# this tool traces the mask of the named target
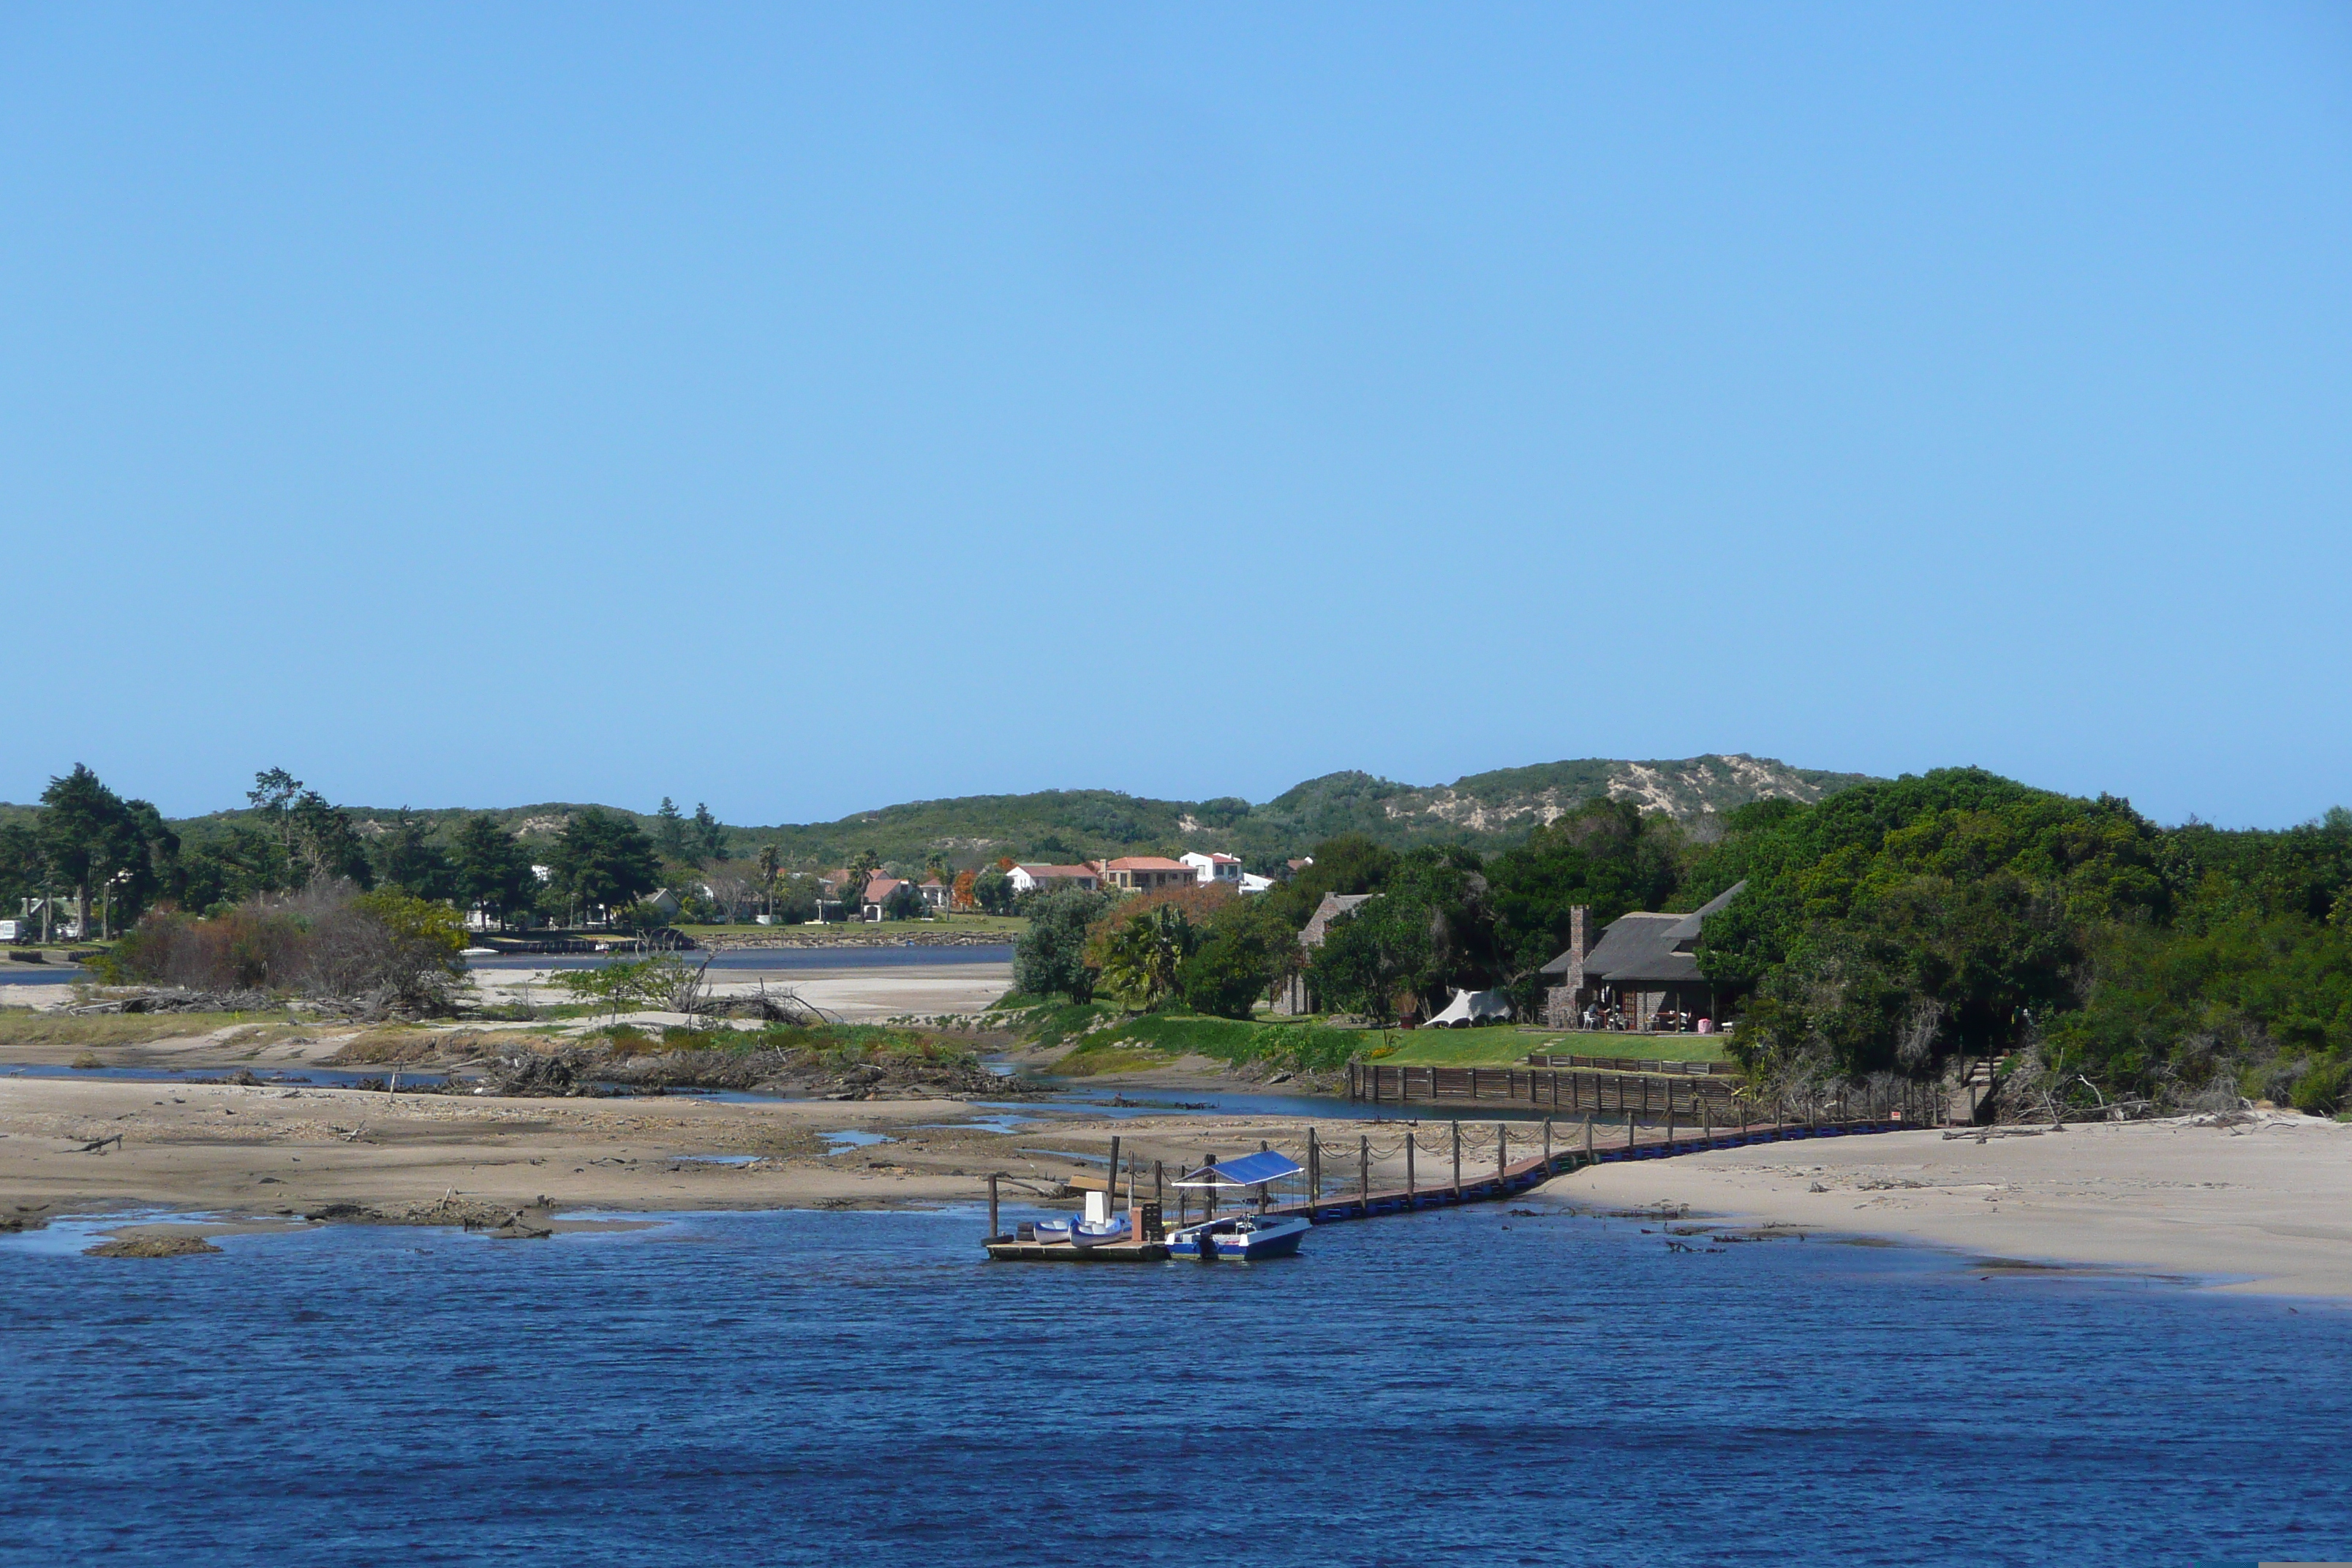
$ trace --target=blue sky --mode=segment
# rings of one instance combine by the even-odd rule
[[[237,803],[255,769],[282,764],[339,799],[378,805],[704,800],[729,821],[820,820],[896,800],[1069,785],[1264,800],[1302,778],[1355,766],[1420,784],[1552,758],[1740,752],[1883,774],[1972,762],[2055,789],[2126,794],[2159,818],[2278,826],[2352,798],[2346,637],[2352,477],[2352,13],[2336,5],[2170,6],[6,7],[0,20],[0,546],[13,626],[0,798],[26,800],[77,760],[176,814]]]

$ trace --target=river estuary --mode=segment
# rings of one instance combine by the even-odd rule
[[[1927,1251],[1804,1240],[1723,1244],[1647,1222],[1496,1206],[1319,1231],[1298,1259],[1254,1266],[1025,1267],[982,1260],[976,1212],[697,1214],[545,1242],[498,1242],[451,1231],[332,1226],[294,1235],[221,1237],[221,1255],[158,1261],[87,1258],[74,1225],[0,1241],[1,1562],[537,1563],[1432,1563],[1444,1562],[2122,1563],[2342,1556],[2352,1519],[2337,1466],[2352,1417],[2352,1312],[2196,1291],[2180,1282],[1998,1268]]]

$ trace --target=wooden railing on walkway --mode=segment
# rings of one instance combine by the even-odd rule
[[[1537,1068],[1586,1068],[1611,1071],[1645,1072],[1702,1076],[1738,1076],[1739,1069],[1736,1064],[1723,1061],[1692,1061],[1667,1059],[1605,1058],[1576,1055],[1532,1054],[1525,1058],[1527,1065]]]
[[[1714,1150],[1812,1138],[1863,1135],[1900,1131],[1916,1125],[1896,1118],[1856,1121],[1778,1123],[1713,1129],[1643,1129],[1629,1121],[1621,1137],[1585,1120],[1564,1147],[1556,1138],[1554,1123],[1545,1121],[1539,1142],[1522,1124],[1529,1152],[1515,1161],[1510,1156],[1510,1128],[1497,1123],[1496,1163],[1484,1172],[1464,1173],[1459,1122],[1454,1126],[1452,1162],[1433,1172],[1442,1178],[1431,1184],[1418,1179],[1415,1134],[1406,1134],[1406,1185],[1373,1189],[1369,1136],[1360,1135],[1356,1151],[1324,1143],[1310,1131],[1306,1201],[1268,1204],[1260,1213],[1306,1215],[1318,1225],[1506,1198],[1585,1166],[1639,1159],[1666,1158]],[[1327,1193],[1325,1166],[1335,1154],[1342,1165],[1354,1164],[1356,1180]]]

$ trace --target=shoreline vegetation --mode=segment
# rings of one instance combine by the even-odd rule
[[[2264,1275],[2333,1292],[2336,1276],[2295,1249],[2327,1246],[2352,1070],[2352,811],[2278,834],[2158,827],[2119,800],[2063,797],[1964,768],[1682,816],[1607,797],[1567,804],[1493,843],[1323,838],[1250,897],[1212,882],[1122,895],[1062,884],[1020,897],[1017,913],[817,928],[735,922],[692,931],[704,946],[840,947],[845,963],[805,974],[710,968],[663,952],[583,969],[467,969],[466,919],[604,911],[615,936],[655,935],[656,886],[742,902],[724,831],[704,813],[657,813],[652,832],[592,807],[532,829],[550,861],[540,881],[523,838],[484,818],[361,826],[281,772],[259,776],[252,810],[194,843],[80,770],[56,782],[37,821],[0,823],[0,876],[22,897],[68,887],[75,915],[105,931],[83,962],[129,991],[39,986],[38,1011],[0,1010],[0,1049],[22,1064],[187,1068],[174,1080],[0,1079],[0,1199],[23,1224],[78,1204],[205,1206],[258,1220],[430,1214],[444,1198],[507,1205],[526,1235],[566,1207],[970,1202],[987,1169],[1017,1173],[1035,1201],[1066,1202],[1072,1176],[1117,1133],[1187,1160],[1216,1142],[1293,1135],[1296,1119],[1174,1112],[1115,1122],[1020,1092],[983,1056],[1125,1092],[1207,1087],[1329,1096],[1352,1063],[1508,1067],[1534,1052],[1733,1065],[1739,1094],[1797,1100],[1853,1089],[1963,1096],[1991,1129],[1981,1142],[1903,1132],[1825,1149],[1720,1152],[1563,1178],[1555,1198],[1675,1204],[1944,1244],[2218,1275],[2255,1256]],[[1632,910],[1687,911],[1728,892],[1691,955],[1729,1033],[1588,1035],[1535,1026],[1565,1016],[1544,968],[1571,937]],[[1013,962],[856,966],[859,946],[1009,942]],[[1500,999],[1517,1023],[1442,1033],[1411,1026],[1471,988]],[[810,894],[763,849],[751,897],[777,907]],[[1026,1102],[1033,1127],[1011,1133],[958,1109],[992,1097]],[[302,1068],[365,1074],[368,1088],[299,1082]],[[935,888],[975,889],[978,873],[940,858]],[[898,881],[888,912],[920,917],[912,880]],[[1318,1011],[1269,1016],[1277,992]],[[776,1097],[715,1103],[694,1090]],[[883,871],[861,855],[838,876]],[[2186,1253],[2156,1245],[2174,1223]]]

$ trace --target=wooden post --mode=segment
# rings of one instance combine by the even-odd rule
[[[1405,1138],[1405,1153],[1408,1203],[1408,1208],[1417,1207],[1416,1153],[1416,1142],[1414,1133],[1408,1131]]]
[[[1670,1085],[1666,1110],[1665,1129],[1665,1145],[1667,1152],[1671,1153],[1675,1140],[1675,1118]]]
[[[1257,1186],[1257,1205],[1260,1215],[1264,1214],[1269,1205],[1269,1193],[1268,1183],[1260,1183]],[[1260,1152],[1269,1152],[1270,1145],[1266,1140],[1261,1140]]]
[[[1708,1144],[1712,1142],[1711,1108],[1704,1092],[1700,1092],[1698,1098],[1703,1124],[1703,1141]]]
[[[1118,1201],[1118,1175],[1121,1139],[1118,1134],[1111,1138],[1106,1185],[1106,1210],[1116,1210]]]
[[[1469,1096],[1474,1101],[1480,1098],[1479,1069],[1474,1067],[1469,1069]]]
[[[1370,1175],[1369,1135],[1360,1135],[1360,1213],[1369,1216]]]
[[[1213,1217],[1215,1191],[1213,1172],[1208,1173],[1208,1184],[1202,1189],[1203,1205],[1203,1224]],[[1215,1163],[1213,1152],[1204,1152],[1201,1168],[1204,1171]]]
[[[1376,1064],[1372,1064],[1369,1069],[1370,1079],[1370,1096],[1371,1103],[1377,1108],[1380,1103],[1381,1094],[1381,1068]]]
[[[1553,1145],[1552,1119],[1547,1116],[1543,1122],[1543,1171],[1547,1179],[1552,1173]]]
[[[1629,1114],[1626,1119],[1627,1139],[1626,1147],[1630,1154],[1635,1146],[1635,1122],[1633,1117]]]
[[[1587,1164],[1593,1163],[1595,1157],[1593,1120],[1588,1114],[1584,1121],[1584,1151]]]
[[[1153,1166],[1153,1184],[1155,1201],[1162,1206],[1164,1212],[1165,1194],[1164,1166],[1162,1161],[1155,1159]]]
[[[1317,1131],[1310,1127],[1308,1133],[1308,1147],[1307,1172],[1310,1211],[1319,1201],[1319,1142]]]
[[[1503,1196],[1507,1165],[1507,1131],[1506,1124],[1498,1121],[1496,1125],[1497,1138],[1497,1161],[1496,1196]]]
[[[991,1172],[988,1180],[989,1226],[989,1237],[992,1240],[1002,1234],[999,1220],[999,1173]]]
[[[1129,1154],[1127,1165],[1127,1208],[1131,1214],[1135,1209],[1136,1188],[1138,1159],[1133,1155]]]
[[[1461,1163],[1462,1156],[1461,1124],[1458,1119],[1454,1121],[1452,1131],[1453,1152],[1453,1200],[1458,1205],[1462,1194],[1462,1179]]]

